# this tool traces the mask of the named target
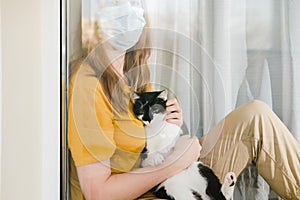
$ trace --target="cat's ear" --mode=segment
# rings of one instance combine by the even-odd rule
[[[168,94],[167,90],[165,90],[161,91],[161,92],[158,96],[158,98],[160,98],[164,100],[165,102],[167,100],[167,96]]]
[[[135,103],[136,100],[140,98],[140,96],[135,92],[133,92],[130,97],[133,104],[134,103]]]

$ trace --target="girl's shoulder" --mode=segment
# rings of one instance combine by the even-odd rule
[[[110,106],[110,104],[101,85],[99,80],[94,71],[88,64],[84,63],[82,63],[78,69],[73,73],[69,79],[68,87],[68,91],[69,99],[76,98],[84,98],[86,99],[91,98],[95,100],[100,101]]]

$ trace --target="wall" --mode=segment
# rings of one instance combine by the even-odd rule
[[[1,6],[2,4],[0,0],[0,195],[1,193],[2,186],[1,177],[1,167],[2,153],[2,42],[1,38],[2,39],[1,35],[2,31],[1,10]]]
[[[2,63],[1,67],[2,77],[2,133],[1,150],[2,154],[1,161],[1,194],[0,199],[7,199],[11,200],[26,199],[36,200],[47,199],[59,199],[59,86],[59,1],[35,0],[20,1],[14,0],[1,0],[1,35]]]

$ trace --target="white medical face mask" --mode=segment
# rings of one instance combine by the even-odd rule
[[[106,7],[102,9],[97,13],[98,21],[100,25],[102,31],[109,43],[115,48],[119,50],[127,50],[133,47],[138,41],[141,35],[146,22],[143,16],[145,11],[139,7],[132,7],[129,3],[122,5],[118,6]]]

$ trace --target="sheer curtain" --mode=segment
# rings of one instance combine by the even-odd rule
[[[152,81],[156,89],[169,88],[170,95],[178,98],[182,108],[186,126],[191,134],[203,135],[228,113],[238,106],[253,99],[259,99],[270,105],[287,126],[300,143],[300,87],[300,2],[289,0],[213,0],[209,1],[191,0],[145,0],[152,33],[152,42],[153,48],[150,63]],[[246,170],[240,179],[235,195],[236,199],[267,199],[269,194],[268,186],[253,167]]]
[[[150,64],[152,75],[152,80],[158,87],[168,87],[179,99],[182,103],[186,121],[189,130],[202,135],[229,112],[239,105],[253,99],[260,99],[269,104],[289,128],[299,142],[300,141],[299,119],[300,104],[299,97],[299,67],[300,24],[299,15],[300,2],[292,1],[267,0],[263,1],[255,0],[220,0],[206,1],[188,0],[184,1],[176,0],[146,0],[146,5],[152,31],[152,42],[153,46]],[[199,125],[195,126],[195,116]]]

